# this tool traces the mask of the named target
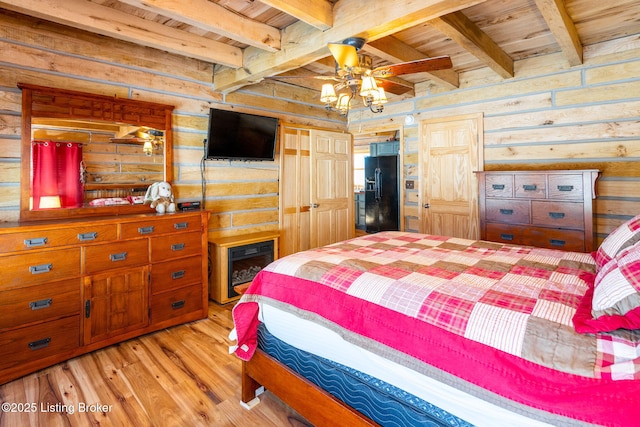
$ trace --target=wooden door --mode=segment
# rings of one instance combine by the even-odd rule
[[[281,131],[280,174],[280,233],[279,257],[310,248],[310,156],[310,131],[306,129],[300,129],[284,126]]]
[[[85,345],[109,339],[147,326],[149,322],[149,266],[144,266],[115,272],[111,271],[86,277],[84,284],[84,341]]]
[[[311,232],[310,241],[311,247],[317,247],[347,239],[353,236],[354,224],[354,202],[352,168],[352,143],[350,134],[327,131],[311,130]]]
[[[420,132],[421,149],[419,155],[420,179],[420,231],[424,233],[474,239],[479,239],[478,186],[474,171],[483,170],[483,138],[482,115],[470,115],[421,121]]]

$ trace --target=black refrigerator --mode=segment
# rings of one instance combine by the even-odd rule
[[[393,155],[389,156],[365,157],[365,232],[372,233],[382,231],[399,230],[399,187],[398,164],[398,156]]]

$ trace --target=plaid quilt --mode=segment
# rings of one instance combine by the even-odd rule
[[[626,381],[640,378],[639,334],[632,331],[596,335],[575,333],[572,318],[595,277],[595,260],[588,254],[402,232],[385,232],[357,238],[278,259],[263,270],[234,309],[238,346],[235,351],[240,358],[249,359],[255,350],[254,331],[257,309],[249,303],[276,300],[320,316],[351,332],[436,366],[504,396],[540,402],[573,413],[569,417],[589,417],[588,412],[595,409],[596,401],[614,402],[612,390],[620,393],[621,404],[632,398],[632,405],[640,407],[639,393],[640,381]],[[579,388],[579,394],[568,393],[571,387]],[[588,399],[595,402],[587,409],[583,406]]]

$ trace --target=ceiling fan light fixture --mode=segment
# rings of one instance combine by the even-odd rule
[[[326,83],[322,85],[321,97],[320,98],[321,102],[328,104],[335,102],[338,98],[335,91],[333,84],[327,83]]]
[[[384,89],[382,87],[378,87],[378,92],[374,95],[373,100],[373,105],[380,105],[384,104],[388,102]]]

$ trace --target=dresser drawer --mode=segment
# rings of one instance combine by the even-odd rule
[[[486,197],[495,198],[493,197],[502,198],[510,198],[514,197],[514,176],[511,174],[496,174],[494,175],[485,175],[486,193]]]
[[[515,196],[518,198],[546,198],[546,174],[519,174],[515,176]]]
[[[548,195],[550,199],[575,200],[582,200],[584,196],[583,179],[582,175],[576,174],[563,174],[559,175],[549,175],[548,180],[549,186]]]
[[[79,316],[72,316],[66,318],[16,329],[6,332],[0,333],[0,370],[11,368],[29,362],[79,348],[79,327],[80,323]]]
[[[0,330],[12,328],[27,324],[80,313],[80,290],[81,284],[80,279],[77,278],[43,285],[31,286],[8,291],[0,292],[0,309],[3,314],[0,318]]]
[[[514,200],[486,199],[486,218],[488,222],[497,222],[515,224],[526,224],[530,223],[530,202],[522,200]]]
[[[535,225],[562,228],[584,229],[584,214],[583,203],[573,202],[547,201],[532,201],[532,223]]]
[[[173,233],[182,231],[186,232],[193,231],[202,231],[200,215],[174,217],[167,215],[168,216],[150,218],[145,220],[128,223],[123,223],[121,226],[122,237],[127,238],[143,236],[151,236],[169,233]]]
[[[44,283],[57,280],[69,278],[80,275],[80,248],[68,248],[66,249],[41,251],[7,256],[0,258],[2,265],[1,282],[4,291],[13,288]]]
[[[585,248],[584,234],[582,231],[570,230],[559,230],[540,227],[523,226],[504,224],[487,224],[486,231],[486,240],[497,242],[529,246],[534,246],[553,249],[557,249],[569,251],[584,252]]]
[[[202,310],[203,293],[201,284],[191,286],[156,295],[152,295],[151,300],[151,323],[157,323],[177,317],[187,315],[191,313],[200,313]]]
[[[87,226],[68,228],[61,228],[33,231],[13,233],[0,235],[0,246],[4,252],[25,251],[35,250],[43,248],[54,247],[84,243],[85,242],[97,242],[111,240],[117,238],[117,228],[115,224],[112,225],[105,225]]]
[[[138,266],[148,264],[149,258],[148,239],[138,239],[129,241],[88,246],[84,248],[85,254],[85,272],[90,273],[124,267]]]
[[[160,263],[152,265],[151,272],[151,286],[153,294],[164,292],[189,285],[202,283],[202,257],[198,255],[183,259],[179,259]]]
[[[202,253],[202,231],[173,234],[160,237],[151,238],[151,262],[153,263],[166,260],[200,254]]]

